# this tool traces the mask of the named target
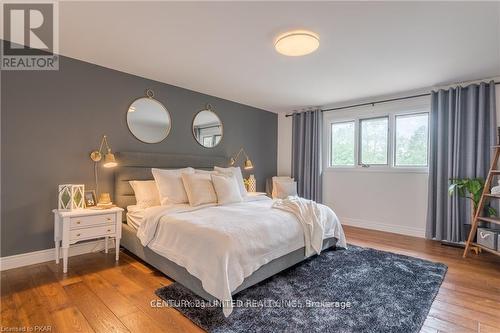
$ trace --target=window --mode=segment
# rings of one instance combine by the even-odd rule
[[[360,153],[359,160],[361,164],[372,165],[388,165],[388,141],[389,117],[381,117],[379,118],[364,119],[360,120]]]
[[[430,123],[429,103],[423,100],[381,105],[369,108],[360,107],[356,111],[352,109],[324,114],[326,125],[324,135],[328,146],[325,151],[328,155],[323,159],[328,162],[326,167],[349,170],[355,169],[360,170],[384,172],[411,172],[424,173],[428,171],[428,166]]]
[[[214,137],[215,145],[219,145],[218,144],[220,141],[222,137],[221,135],[215,135]]]
[[[400,115],[395,116],[395,122],[396,126],[395,135],[395,158],[394,165],[400,167],[424,167],[428,165],[428,144],[429,118],[428,113],[418,113],[420,114]]]
[[[213,137],[211,136],[205,136],[202,138],[203,146],[208,147],[212,147],[213,145]]]
[[[331,139],[330,166],[355,166],[355,121],[347,121],[349,122],[333,123],[331,125]]]

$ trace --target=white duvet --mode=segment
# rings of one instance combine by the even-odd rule
[[[266,197],[255,197],[241,203],[221,206],[212,205],[192,208],[187,205],[161,206],[148,208],[145,213],[145,217],[138,230],[137,234],[143,246],[147,246],[157,253],[185,268],[191,274],[201,280],[204,289],[222,302],[224,315],[228,316],[232,311],[232,292],[250,275],[263,265],[275,259],[305,246],[306,242],[310,243],[310,237],[305,237],[303,224],[294,212],[272,208],[273,200]],[[322,239],[333,237],[338,238],[337,246],[346,247],[344,234],[338,218],[329,207],[317,204],[318,213],[322,227]]]

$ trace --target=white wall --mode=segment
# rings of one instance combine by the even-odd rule
[[[335,211],[344,225],[352,225],[360,227],[410,235],[424,238],[425,233],[427,206],[427,185],[428,177],[426,173],[378,171],[351,171],[343,170],[339,171],[325,170],[323,178],[324,202]],[[291,117],[286,118],[282,113],[278,118],[278,175],[290,175],[291,165]],[[500,85],[496,85],[497,119],[500,127]]]

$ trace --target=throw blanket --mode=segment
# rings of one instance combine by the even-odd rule
[[[323,241],[325,233],[325,226],[328,221],[329,214],[325,216],[324,212],[316,202],[295,196],[291,196],[286,199],[277,199],[272,206],[272,208],[283,210],[293,214],[301,224],[304,233],[305,255],[308,256],[321,253]],[[341,239],[338,239],[337,246],[346,247],[346,243],[344,233],[340,232]]]

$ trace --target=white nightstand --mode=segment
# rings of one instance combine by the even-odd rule
[[[114,207],[114,208],[102,210],[86,209],[81,209],[70,211],[60,211],[56,209],[53,210],[54,216],[54,229],[55,255],[56,263],[59,264],[60,250],[62,246],[63,262],[63,272],[67,274],[68,253],[70,245],[85,240],[101,238],[105,238],[105,252],[108,253],[108,241],[109,237],[114,237],[116,241],[116,259],[118,262],[119,256],[119,247],[122,229],[122,208]]]

